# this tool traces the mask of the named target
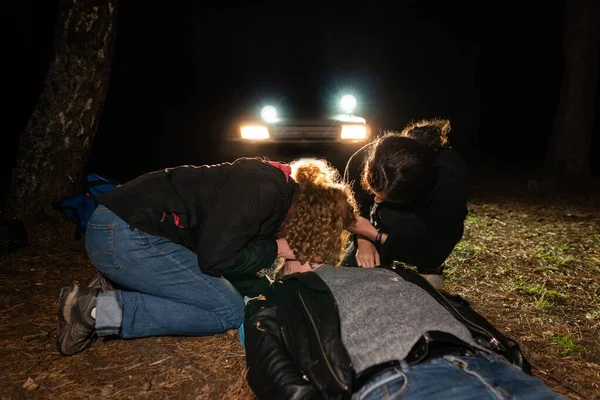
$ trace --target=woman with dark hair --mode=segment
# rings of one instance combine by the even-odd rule
[[[446,120],[424,120],[410,124],[401,133],[389,133],[362,148],[350,158],[346,167],[344,179],[353,187],[360,207],[360,216],[354,231],[356,235],[344,261],[345,265],[372,267],[397,261],[416,266],[419,272],[438,288],[442,283],[441,269],[445,260],[462,237],[467,213],[468,168],[458,153],[449,147],[447,135],[450,130],[450,122]]]
[[[308,259],[317,265],[338,262],[342,255],[342,242],[345,230],[356,223],[356,208],[352,192],[330,165],[321,160],[309,159],[299,160],[289,165],[260,159],[243,158],[234,162],[210,166],[179,166],[143,175],[99,197],[99,206],[90,219],[86,233],[86,249],[91,262],[100,274],[87,285],[68,284],[61,290],[58,313],[57,346],[62,355],[71,355],[86,349],[97,336],[115,336],[126,338],[166,335],[211,335],[240,327],[244,313],[243,295],[252,297],[262,293],[270,284],[269,276],[277,258],[292,259],[296,253],[304,265]]]

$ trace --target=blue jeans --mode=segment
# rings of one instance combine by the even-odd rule
[[[120,286],[124,290],[104,291],[99,295],[96,310],[96,331],[100,336],[117,335],[123,338],[132,338],[165,335],[211,335],[238,328],[243,319],[244,301],[234,287],[223,278],[206,275],[200,271],[196,254],[190,250],[167,239],[147,234],[131,227],[106,207],[100,205],[95,211],[88,223],[85,242],[88,255],[92,263],[100,273]]]
[[[445,356],[411,366],[403,363],[399,366],[386,369],[367,382],[359,392],[352,399],[367,400],[389,400],[398,399],[425,400],[442,399],[465,400],[469,399],[478,400],[503,400],[508,399],[521,400],[545,400],[566,399],[551,390],[538,378],[528,375],[515,366],[495,357],[484,355],[469,357]]]

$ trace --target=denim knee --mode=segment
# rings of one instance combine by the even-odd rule
[[[235,329],[239,328],[244,319],[244,315],[245,305],[243,298],[239,296],[222,312],[218,313],[224,331]]]

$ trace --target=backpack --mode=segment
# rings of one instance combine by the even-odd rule
[[[75,239],[80,240],[89,220],[98,204],[96,197],[114,188],[119,185],[116,181],[106,178],[94,173],[87,174],[87,181],[86,188],[83,192],[52,200],[52,207],[61,212],[71,221],[76,224]]]

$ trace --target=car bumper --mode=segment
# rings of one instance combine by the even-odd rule
[[[278,161],[289,162],[295,159],[308,157],[325,158],[342,172],[350,156],[367,143],[365,142],[343,142],[339,141],[321,142],[302,141],[294,142],[278,142],[274,141],[264,142],[251,142],[244,140],[228,140],[223,143],[221,150],[222,157],[226,160],[233,160],[242,157],[265,157],[269,159]]]

